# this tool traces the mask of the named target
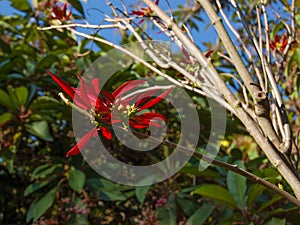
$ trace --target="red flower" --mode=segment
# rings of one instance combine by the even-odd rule
[[[278,35],[275,35],[275,40],[270,42],[270,46],[271,50],[276,50],[280,52],[282,55],[288,43],[288,39],[286,34],[284,34],[281,39]]]
[[[139,17],[144,17],[151,16],[153,12],[149,7],[144,7],[140,8],[140,10],[132,10],[130,14],[131,15],[135,15]],[[155,3],[157,5],[159,4],[159,0],[156,0]],[[140,22],[139,20],[139,24],[143,22],[144,20],[143,18]]]
[[[99,89],[99,79],[96,78],[92,80],[92,86],[88,85],[81,77],[79,89],[70,86],[65,82],[50,71],[47,71],[55,82],[62,88],[65,93],[71,97],[76,105],[82,109],[87,111],[93,115],[95,127],[85,134],[77,144],[67,152],[67,156],[80,154],[80,150],[84,148],[92,137],[98,137],[98,131],[101,131],[102,135],[108,140],[112,140],[112,135],[108,127],[113,124],[122,124],[122,116],[127,115],[129,119],[129,124],[132,128],[141,129],[149,127],[149,125],[160,127],[161,125],[153,120],[155,118],[159,118],[165,121],[167,120],[162,114],[151,112],[143,112],[143,110],[148,109],[162,101],[167,94],[171,91],[171,87],[156,97],[151,97],[160,89],[153,89],[148,91],[142,92],[142,94],[133,94],[125,96],[124,95],[138,86],[147,82],[143,80],[135,80],[126,82],[118,88],[111,94]],[[119,113],[116,115],[112,115],[111,111],[113,106],[117,107]],[[130,105],[131,102],[135,102],[134,103]]]
[[[51,19],[56,19],[62,22],[68,21],[70,18],[72,14],[72,10],[69,11],[69,13],[67,13],[67,3],[66,3],[62,6],[64,7],[54,6],[52,8],[52,12]]]

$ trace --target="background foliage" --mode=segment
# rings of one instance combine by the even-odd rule
[[[250,182],[243,177],[214,165],[203,171],[198,171],[198,160],[193,159],[177,174],[164,182],[150,186],[140,187],[133,187],[117,184],[100,177],[86,164],[80,155],[68,159],[64,154],[75,144],[71,123],[71,109],[65,106],[57,96],[59,89],[46,72],[49,68],[70,84],[77,85],[78,80],[75,74],[82,74],[94,60],[111,48],[85,39],[78,39],[65,30],[56,30],[38,31],[37,26],[45,27],[55,23],[51,18],[52,7],[55,1],[33,1],[33,6],[25,0],[10,0],[13,7],[19,10],[18,14],[0,16],[0,171],[0,223],[5,224],[160,224],[266,224],[270,225],[300,224],[299,209],[278,195],[257,184]],[[290,191],[289,187],[275,169],[269,163],[258,147],[236,118],[228,114],[228,126],[225,139],[222,143],[222,148],[217,158],[222,161],[235,164],[277,185],[286,191]],[[290,119],[296,132],[300,128],[299,119],[299,86],[300,50],[296,42],[284,60],[283,67],[278,80],[283,88]],[[201,96],[192,97],[198,104],[202,130],[198,149],[207,142],[208,135],[205,131],[209,130],[209,110],[207,102]],[[117,74],[118,82],[111,81],[112,85],[108,89],[113,90],[124,82],[150,72],[139,64],[133,65]],[[73,9],[72,20],[85,18],[85,12],[79,0],[69,0],[69,7]],[[288,1],[275,1],[269,7],[282,16],[282,21],[287,21],[285,14],[289,9]],[[189,27],[195,32],[207,22],[202,17],[201,10],[187,21]],[[284,24],[273,19],[270,30],[271,38],[284,33]],[[229,71],[234,69],[215,53],[212,57],[219,70]],[[174,15],[178,21],[185,16],[185,6],[181,5]],[[250,12],[254,1],[242,2],[243,10]],[[121,43],[127,43],[135,39],[125,34],[121,36]],[[299,32],[300,18],[297,13],[296,18],[298,38]],[[256,17],[255,13],[248,13],[248,18],[250,22]],[[208,49],[213,48],[215,43],[205,43]],[[274,60],[273,69],[278,69]],[[133,157],[138,161],[139,155]],[[284,9],[276,10],[284,5]]]

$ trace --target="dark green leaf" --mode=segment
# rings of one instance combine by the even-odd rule
[[[81,192],[83,187],[85,183],[85,175],[82,171],[75,169],[71,169],[68,174],[68,182],[71,188],[79,193]]]
[[[0,40],[0,47],[4,53],[10,53],[11,52],[11,48],[10,48],[9,44],[8,44],[1,39]]]
[[[238,208],[236,201],[230,193],[230,192],[221,186],[213,184],[203,184],[194,191],[193,190],[192,194],[199,194],[206,197],[219,201],[226,205],[234,208]]]
[[[86,181],[86,185],[90,191],[98,195],[99,195],[100,199],[110,201],[126,200],[126,199],[125,195],[121,192],[121,187],[120,185],[104,179],[100,178],[91,178]]]
[[[247,187],[246,182],[246,178],[238,174],[231,171],[229,171],[227,175],[227,184],[229,192],[230,192],[238,204],[239,207],[242,208],[245,206],[246,200],[245,195]],[[236,164],[239,168],[244,169],[245,169],[245,167],[242,161],[240,160],[236,161],[232,164]]]
[[[248,192],[247,204],[250,208],[252,205],[261,194],[266,188],[263,186],[259,184],[255,184],[251,186]]]
[[[4,91],[0,89],[0,105],[1,105],[9,109],[14,109],[14,105],[13,105],[11,100],[8,94]]]
[[[52,206],[56,193],[59,187],[59,183],[57,186],[50,190],[47,194],[42,197],[37,201],[36,201],[33,212],[33,220],[34,222],[38,220],[47,210],[48,209]]]
[[[260,212],[274,203],[280,200],[281,198],[282,200],[282,196],[278,195],[275,195],[271,200],[264,202],[258,210],[256,210],[256,213]]]
[[[24,192],[24,195],[25,197],[34,192],[40,189],[50,183],[49,182],[48,180],[41,182],[33,183],[27,186],[27,187]]]
[[[37,121],[30,124],[26,124],[25,126],[27,131],[32,134],[46,141],[50,141],[49,142],[53,141],[53,139],[49,132],[49,130],[48,123],[45,121]]]
[[[186,224],[189,225],[201,225],[205,222],[212,212],[215,206],[209,203],[205,203],[189,218]]]
[[[146,195],[151,186],[152,185],[148,185],[146,186],[140,186],[136,187],[135,192],[137,198],[140,203],[143,203],[146,197]]]
[[[168,207],[160,207],[156,209],[157,214],[157,218],[159,222],[160,225],[176,225],[176,209],[177,211],[175,196],[170,196],[168,200]]]
[[[58,57],[55,55],[50,55],[52,54],[48,55],[39,62],[36,67],[37,70],[44,70],[49,68],[53,65],[52,64],[59,61]]]
[[[84,17],[85,17],[83,8],[81,2],[77,0],[69,0],[68,2],[79,12],[80,12],[84,19]]]

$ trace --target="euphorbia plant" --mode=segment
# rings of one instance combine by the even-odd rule
[[[80,150],[84,148],[92,137],[97,137],[99,131],[108,140],[112,140],[112,134],[109,127],[114,124],[122,125],[123,122],[122,115],[127,115],[129,127],[136,129],[143,129],[151,126],[160,127],[161,125],[154,120],[160,119],[165,121],[167,120],[162,114],[154,112],[149,112],[143,111],[157,104],[163,100],[168,95],[172,89],[171,87],[156,97],[152,97],[158,90],[157,88],[145,91],[138,94],[134,94],[128,98],[124,97],[128,92],[141,85],[147,82],[144,80],[134,80],[126,82],[114,91],[115,92],[109,93],[99,89],[99,78],[94,78],[90,85],[82,78],[80,78],[80,84],[79,88],[72,87],[53,73],[48,71],[54,81],[62,88],[64,92],[72,98],[76,106],[83,110],[90,115],[91,121],[95,126],[95,127],[85,134],[79,142],[67,152],[66,156],[76,155],[80,153]],[[111,113],[114,106],[118,109],[119,113],[116,115]]]

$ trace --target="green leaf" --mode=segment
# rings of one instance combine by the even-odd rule
[[[213,210],[215,207],[215,206],[209,203],[204,203],[188,220],[186,224],[189,225],[202,225],[207,219],[213,211]]]
[[[11,51],[10,45],[6,43],[6,42],[1,39],[0,40],[0,47],[4,53],[10,53]]]
[[[294,61],[297,63],[298,68],[300,68],[300,48],[298,48],[294,53],[292,59]]]
[[[48,123],[45,121],[37,121],[30,124],[26,124],[25,127],[28,132],[46,141],[52,142],[53,140],[52,136],[50,135],[49,130]]]
[[[160,225],[176,225],[176,213],[175,208],[172,203],[171,205],[170,203],[170,207],[160,207],[156,209],[157,213],[157,220],[158,220]]]
[[[182,173],[188,174],[192,174],[204,177],[217,178],[221,178],[221,177],[220,173],[217,172],[209,168],[205,169],[204,171],[200,171],[198,167],[199,166],[185,166],[179,171]]]
[[[84,12],[81,2],[77,0],[69,0],[68,2],[79,12],[80,12],[83,17],[85,18]]]
[[[137,198],[140,203],[143,203],[146,197],[146,195],[149,190],[151,186],[152,185],[149,185],[145,186],[140,186],[136,187],[135,192]]]
[[[33,220],[34,222],[38,220],[52,205],[55,197],[56,195],[57,190],[58,190],[60,185],[58,184],[57,186],[50,190],[47,194],[42,197],[36,202],[35,201],[35,206],[33,212]]]
[[[27,102],[28,96],[29,93],[27,88],[23,86],[22,86],[15,88],[15,93],[17,97],[19,105],[21,106],[25,106]]]
[[[7,88],[8,93],[11,100],[14,106],[14,107],[18,109],[20,105],[19,106],[19,102],[17,96],[15,92],[15,88],[14,88],[10,85],[8,85]]]
[[[221,186],[213,184],[203,184],[194,191],[193,190],[192,194],[199,194],[201,195],[215,200],[221,202],[226,205],[234,208],[238,208],[237,203],[233,197],[231,194],[229,194],[231,193]]]
[[[264,202],[258,210],[256,210],[256,213],[260,212],[274,203],[282,199],[282,196],[278,195],[275,195],[271,200]]]
[[[44,164],[46,165],[42,165],[38,167],[34,170],[32,174],[32,178],[36,179],[40,178],[44,178],[49,175],[53,173],[58,167],[61,167],[61,165],[59,164],[52,165],[52,166],[48,164]]]
[[[274,217],[264,225],[285,225],[286,223],[286,219],[281,219]]]
[[[101,200],[110,201],[121,201],[126,200],[126,199],[125,195],[121,192],[121,186],[118,184],[112,182],[105,179],[100,178],[91,178],[86,181],[86,185],[91,192],[98,195],[99,196]]]
[[[12,4],[12,8],[13,7],[18,10],[25,12],[29,12],[31,11],[31,7],[28,1],[26,0],[11,0]]]
[[[39,62],[36,67],[37,70],[42,70],[50,68],[52,65],[54,63],[59,61],[58,57],[55,55],[49,54],[51,55],[48,55]]]
[[[30,106],[30,110],[34,112],[41,110],[45,110],[47,111],[53,109],[57,109],[57,107],[61,106],[61,103],[56,99],[51,97],[45,96],[40,96],[34,100]]]
[[[3,125],[11,120],[15,119],[14,118],[14,115],[8,112],[6,112],[0,115],[0,126]]]
[[[15,109],[14,104],[13,106],[12,101],[9,96],[6,92],[0,89],[0,105],[5,107],[9,109]]]
[[[50,183],[49,182],[47,179],[46,181],[35,183],[33,183],[27,186],[24,192],[24,195],[25,197],[34,192],[40,189]]]
[[[238,204],[239,208],[243,208],[245,206],[246,202],[245,194],[246,192],[247,187],[246,182],[246,178],[238,174],[231,171],[229,171],[227,175],[227,184],[229,192],[230,192]],[[236,164],[239,168],[244,169],[245,169],[245,167],[242,161],[240,160],[236,161],[232,164]]]
[[[30,223],[29,222],[33,217],[35,207],[36,201],[33,201],[30,205],[27,211],[26,216],[26,223]]]
[[[85,174],[81,171],[74,168],[75,169],[71,169],[68,174],[68,182],[71,188],[79,193],[81,192],[83,187],[85,183]]]
[[[28,87],[29,94],[27,99],[27,103],[26,106],[28,106],[31,102],[33,99],[36,92],[36,88],[37,89],[35,85],[33,84],[29,84]]]
[[[261,194],[266,188],[263,186],[259,184],[255,184],[251,186],[248,192],[247,205],[251,208],[252,205]]]

